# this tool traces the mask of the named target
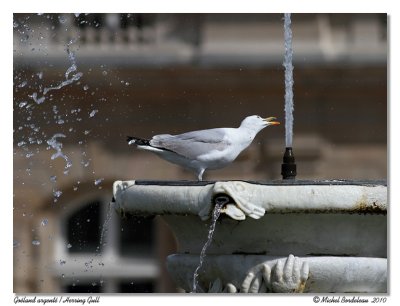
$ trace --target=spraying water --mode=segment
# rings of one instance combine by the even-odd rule
[[[292,148],[293,128],[293,109],[294,111],[293,102],[293,69],[292,60],[293,56],[292,43],[291,18],[291,13],[284,13],[284,30],[285,52],[283,65],[285,68],[285,141],[286,147],[283,159],[283,163],[281,169],[282,179],[295,179],[297,173],[297,169],[293,152]]]
[[[58,141],[57,142],[57,138],[63,138],[67,137],[64,134],[60,133],[55,133],[47,142],[53,149],[58,151],[51,156],[51,160],[53,160],[60,157],[64,159],[66,162],[64,174],[68,174],[69,170],[70,167],[71,169],[72,163],[68,156],[63,153],[62,150],[62,143]]]
[[[102,227],[99,243],[99,246],[97,247],[97,251],[100,251],[100,249],[104,242],[105,237],[106,238],[108,230],[108,224],[111,219],[112,215],[112,203],[110,203],[108,207],[107,214],[105,221]]]
[[[75,72],[78,70],[77,69],[76,61],[74,53],[72,51],[71,52],[69,46],[75,41],[70,41],[67,45],[67,51],[69,59],[71,63],[71,65],[67,70],[65,73],[65,78],[66,80],[58,84],[59,85],[44,88],[43,93],[45,95],[50,91],[54,90],[58,90],[65,86],[77,81],[83,76],[82,72]],[[76,73],[71,76],[71,78],[68,78],[69,76],[72,72]],[[40,99],[42,98],[44,102],[44,96]]]
[[[293,103],[293,70],[292,59],[293,55],[292,44],[291,16],[290,13],[284,13],[284,38],[285,52],[283,65],[285,68],[285,140],[287,148],[292,147],[293,129],[293,112],[294,108]]]
[[[198,273],[203,264],[205,256],[206,256],[206,251],[210,244],[211,244],[213,235],[215,230],[216,222],[221,212],[222,207],[228,202],[228,198],[222,196],[223,200],[224,201],[217,202],[213,210],[211,224],[209,229],[208,238],[206,242],[201,251],[200,256],[199,264],[194,273],[193,280],[192,292],[195,293],[197,292],[198,281],[197,280],[199,273]]]

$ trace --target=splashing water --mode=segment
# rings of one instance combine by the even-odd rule
[[[293,129],[293,112],[294,108],[293,103],[293,70],[292,59],[293,55],[292,44],[291,18],[291,13],[284,13],[284,33],[285,49],[285,53],[283,65],[285,68],[285,137],[286,147],[292,147]]]
[[[29,103],[27,101],[23,101],[19,103],[19,107],[21,108],[27,105]]]
[[[37,95],[38,97],[37,92],[35,92],[30,96],[34,101],[35,103],[40,104],[44,102],[45,101],[45,97],[43,96],[39,98],[38,99]]]
[[[96,186],[100,184],[104,179],[105,178],[98,178],[100,179],[96,179],[94,182],[94,186],[95,184]]]
[[[40,241],[38,240],[33,240],[32,243],[32,245],[39,246],[40,245]]]
[[[20,88],[22,88],[26,86],[27,85],[27,81],[23,81],[22,83],[17,86]]]
[[[74,53],[70,51],[69,47],[73,42],[71,41],[67,46],[67,51],[69,59],[70,59],[71,65],[67,70],[65,73],[65,78],[67,79],[59,84],[59,85],[47,88],[44,88],[43,93],[45,96],[49,91],[53,90],[57,90],[74,82],[79,80],[83,75],[83,73],[81,72],[77,72],[76,73],[77,69],[76,61]],[[73,72],[76,72],[72,77],[68,79],[69,75]]]
[[[100,251],[101,246],[103,245],[104,239],[106,236],[108,229],[108,224],[112,216],[111,212],[112,210],[112,205],[113,204],[109,203],[107,214],[104,224],[103,224],[101,233],[99,242],[99,246],[97,247],[97,251]]]
[[[49,145],[58,152],[54,153],[51,157],[51,160],[53,160],[60,157],[64,159],[66,162],[64,174],[68,174],[69,169],[72,165],[72,163],[68,157],[62,151],[62,143],[57,141],[57,138],[63,138],[67,137],[63,134],[61,133],[56,133],[48,140],[47,141],[48,145]]]
[[[59,197],[62,195],[62,191],[53,189],[53,194],[54,200],[53,200],[55,204],[57,202]]]
[[[67,46],[67,51],[69,59],[71,63],[71,67],[69,67],[65,73],[65,77],[67,80],[69,75],[72,71],[73,72],[77,71],[77,68],[75,55],[74,53],[70,51],[69,46],[75,41],[70,41]]]
[[[95,115],[98,111],[99,110],[95,109],[94,110],[93,109],[89,115],[90,118],[95,116]]]
[[[43,94],[46,95],[49,91],[54,90],[58,90],[65,86],[66,86],[73,83],[73,82],[77,81],[82,77],[83,73],[79,72],[75,74],[71,77],[72,78],[66,80],[62,82],[58,85],[53,87],[44,88]]]
[[[77,72],[77,68],[75,56],[73,52],[69,49],[70,45],[75,42],[74,41],[70,41],[67,45],[67,51],[69,59],[71,63],[71,65],[67,70],[65,73],[65,78],[67,79],[63,81],[59,84],[54,86],[46,87],[43,90],[43,96],[39,98],[37,92],[34,92],[31,96],[32,99],[38,104],[40,104],[44,102],[46,98],[45,95],[49,92],[53,90],[58,90],[77,81],[83,76],[83,72]],[[39,78],[41,79],[44,73],[40,73]],[[73,74],[70,78],[68,78],[71,73],[72,73],[75,72],[77,73]]]
[[[196,293],[198,282],[197,280],[199,273],[198,273],[203,264],[205,256],[206,256],[206,251],[210,244],[211,244],[213,235],[215,230],[216,222],[221,212],[222,207],[226,203],[217,203],[214,208],[212,215],[212,219],[208,234],[208,238],[206,242],[201,251],[199,264],[194,273],[193,277],[193,281],[192,292]]]

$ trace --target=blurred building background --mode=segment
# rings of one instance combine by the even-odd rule
[[[36,292],[173,292],[177,290],[165,272],[165,257],[176,248],[174,239],[162,220],[141,218],[126,220],[107,210],[112,196],[112,182],[116,180],[193,180],[193,175],[146,152],[134,151],[125,141],[126,135],[146,137],[161,133],[178,133],[198,129],[227,126],[238,126],[246,115],[276,116],[284,123],[283,20],[280,14],[136,14],[15,14],[14,22],[14,291],[19,293]],[[294,149],[298,170],[298,179],[387,179],[387,14],[293,14],[292,19],[294,62]],[[224,169],[206,172],[205,180],[280,180],[280,166],[284,149],[284,124],[262,131],[251,146],[231,165]],[[109,231],[103,233],[104,222]],[[57,151],[64,153],[55,158]]]

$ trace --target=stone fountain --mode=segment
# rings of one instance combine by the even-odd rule
[[[284,180],[267,182],[226,181],[210,182],[170,181],[115,181],[113,189],[114,198],[112,204],[119,215],[160,215],[169,225],[178,240],[178,253],[167,257],[167,268],[176,285],[187,292],[191,292],[195,270],[199,263],[200,252],[206,240],[211,214],[216,203],[222,205],[221,216],[217,222],[215,232],[202,266],[198,273],[198,292],[252,292],[256,293],[275,292],[342,292],[367,292],[382,293],[387,292],[387,187],[385,181],[306,181]]]
[[[295,180],[296,166],[292,148],[293,124],[293,89],[292,38],[290,14],[284,14],[285,48],[285,111],[286,147],[282,167],[283,181],[261,182],[231,181],[205,182],[194,182],[116,181],[113,188],[113,206],[122,215],[160,215],[170,226],[178,241],[178,253],[167,257],[167,268],[175,284],[187,292],[263,293],[267,292],[360,293],[387,293],[387,187],[385,181],[303,181]],[[223,214],[219,219],[217,212]]]

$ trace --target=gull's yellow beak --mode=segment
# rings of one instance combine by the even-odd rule
[[[281,122],[275,121],[274,120],[278,119],[275,117],[269,117],[264,119],[263,119],[266,123],[268,125],[279,125],[280,123]]]

